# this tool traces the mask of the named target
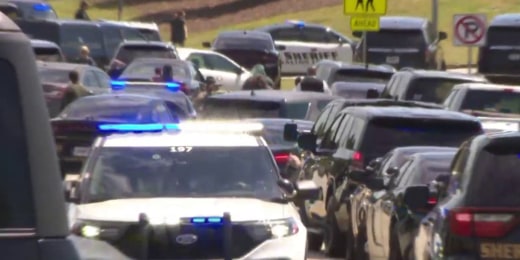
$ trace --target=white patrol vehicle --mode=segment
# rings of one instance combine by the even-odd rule
[[[140,131],[141,133],[125,133],[110,135],[97,139],[79,180],[75,181],[68,193],[69,201],[74,203],[69,209],[72,232],[85,237],[103,240],[113,245],[131,258],[146,259],[283,259],[301,260],[306,258],[307,232],[292,201],[317,198],[319,190],[313,182],[304,182],[294,185],[280,177],[275,160],[263,138],[245,133],[251,130],[261,130],[262,124],[185,123],[178,125],[162,125],[158,124],[142,125],[99,125],[100,130],[116,132]],[[157,131],[153,133],[142,132]]]
[[[322,25],[306,23],[302,21],[288,21],[283,24],[277,24],[259,28],[256,30],[270,33],[278,48],[282,54],[282,75],[286,76],[293,75],[301,75],[306,73],[308,68],[320,61],[325,59],[346,62],[353,62],[353,49],[355,45],[354,41],[329,28]]]
[[[242,67],[234,61],[226,56],[217,52],[212,51],[186,48],[177,48],[178,54],[181,60],[191,61],[192,63],[196,65],[204,77],[213,77],[220,86],[222,90],[231,91],[241,90],[244,83],[252,74],[246,69]]]

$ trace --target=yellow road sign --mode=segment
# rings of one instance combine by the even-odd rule
[[[344,14],[347,15],[386,15],[387,11],[387,0],[344,0]]]
[[[350,26],[352,31],[379,31],[380,27],[380,21],[379,16],[354,16],[350,18]]]

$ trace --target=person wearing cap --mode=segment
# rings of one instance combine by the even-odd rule
[[[90,55],[90,51],[88,47],[89,46],[84,45],[80,47],[80,56],[77,60],[76,63],[83,64],[87,64],[92,66],[96,66],[97,65]]]
[[[91,20],[89,16],[88,15],[87,10],[89,6],[88,2],[84,0],[82,0],[80,3],[79,9],[76,11],[75,15],[75,19],[80,20],[85,20],[89,21]]]

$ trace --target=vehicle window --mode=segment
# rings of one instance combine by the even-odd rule
[[[459,90],[452,90],[446,99],[444,100],[443,105],[446,106],[450,106],[451,104],[451,103],[456,95],[458,91]]]
[[[171,49],[161,46],[149,46],[145,45],[139,46],[131,46],[127,45],[123,46],[119,50],[115,58],[120,61],[127,64],[131,63],[134,59],[141,58],[158,58],[173,59],[177,59],[174,53]]]
[[[188,118],[188,114],[186,113],[190,113],[193,111],[189,111],[189,108],[185,109],[173,102],[165,102],[166,106],[166,107],[171,115],[179,119],[184,119]]]
[[[243,49],[264,50],[274,50],[274,44],[271,38],[260,39],[251,37],[252,38],[240,37],[218,37],[214,44],[214,48],[220,50],[238,49],[239,50]]]
[[[152,117],[155,122],[171,122],[174,120],[172,120],[175,116],[169,113],[169,112],[164,105],[160,104],[159,106],[158,104],[152,112]],[[176,118],[177,123],[179,119],[180,118]]]
[[[390,179],[388,183],[388,190],[389,190],[398,186],[402,179],[405,178],[405,177],[412,166],[414,161],[412,158],[409,158],[399,169],[399,173],[397,176],[393,175]]]
[[[347,116],[342,122],[339,126],[339,129],[333,139],[335,144],[339,145],[339,147],[344,148],[346,147],[346,143],[347,137],[350,133],[351,127],[352,129],[354,119],[352,116],[348,115]]]
[[[367,44],[369,48],[424,48],[425,42],[423,31],[419,30],[381,30],[377,32],[367,32]]]
[[[63,58],[59,49],[55,48],[34,48],[34,52],[37,60],[49,62],[58,62],[63,61]]]
[[[141,101],[119,103],[112,98],[95,99],[87,98],[85,99],[79,99],[70,104],[59,116],[60,118],[67,119],[76,119],[105,120],[126,122],[145,123],[157,123],[153,120],[152,113],[153,108]]]
[[[417,78],[411,82],[405,96],[405,100],[412,100],[417,101],[430,102],[440,104],[444,101],[451,91],[455,85],[467,82],[467,81],[461,79],[461,80],[441,78]]]
[[[350,99],[365,99],[367,95],[367,92],[368,88],[364,89],[359,89],[351,88],[347,85],[345,85],[342,83],[336,83],[331,87],[331,91],[334,95],[339,96],[343,98]]]
[[[400,176],[397,177],[396,183],[396,187],[406,187],[410,185],[411,181],[414,177],[414,176],[419,174],[418,170],[419,164],[420,163],[416,161],[412,161],[412,163],[406,169],[402,169],[405,171],[399,173]]]
[[[96,76],[97,79],[99,83],[99,86],[104,89],[109,89],[111,88],[110,81],[110,77],[103,72],[95,70],[93,71]]]
[[[68,70],[49,68],[40,68],[39,71],[39,76],[41,81],[44,82],[57,83],[61,83],[65,84],[69,83],[69,72],[72,70]]]
[[[101,31],[98,27],[74,24],[64,24],[59,28],[61,28],[60,37],[60,46],[65,54],[66,53],[68,58],[75,59],[79,57],[79,50],[82,45],[86,45],[89,47],[91,56],[96,57],[104,56],[105,52],[102,44],[103,38]]]
[[[271,146],[275,145],[278,146],[284,146],[288,147],[296,145],[296,143],[294,142],[290,142],[285,140],[283,136],[283,128],[264,128],[263,133],[263,137],[268,145]],[[301,126],[298,126],[298,130],[309,130],[307,129],[301,129]]]
[[[516,170],[511,170],[520,168],[520,151],[517,140],[511,142],[504,142],[495,144],[491,144],[486,147],[479,153],[474,161],[473,170],[468,188],[467,200],[469,205],[473,206],[496,207],[513,207],[517,208],[520,204],[520,176]]]
[[[333,108],[333,106],[330,106],[324,110],[318,117],[313,127],[312,132],[314,134],[319,137],[322,135],[325,129],[325,124]]]
[[[327,131],[320,145],[322,148],[331,149],[336,149],[337,147],[337,143],[334,143],[334,139],[339,129],[340,124],[344,121],[343,120],[346,116],[346,114],[341,114],[336,118],[332,124],[332,125]]]
[[[332,66],[330,66],[327,64],[319,64],[316,69],[316,78],[326,81],[328,81],[328,79],[331,69],[332,71]]]
[[[108,57],[110,57],[110,58],[114,56],[115,52],[119,46],[123,41],[123,37],[122,34],[121,29],[117,27],[103,26],[101,28],[100,26],[103,36],[104,42],[107,52]]]
[[[236,73],[237,69],[238,68],[226,59],[218,55],[210,54],[205,54],[205,61],[207,62],[206,66],[210,69],[215,70],[228,72],[232,73]]]
[[[299,41],[299,42],[303,41],[303,34],[301,29],[295,28],[284,28],[282,29],[278,29],[271,32],[272,37],[274,41]]]
[[[346,148],[351,149],[356,149],[361,141],[361,139],[365,125],[365,121],[363,119],[359,118],[354,118],[353,124],[353,128],[352,128],[347,140],[346,144]]]
[[[406,182],[406,186],[415,185],[426,185],[434,181],[437,177],[445,175],[449,175],[451,157],[445,158],[431,162],[425,162],[423,161],[417,165],[416,171],[419,171],[415,174],[412,174],[410,178]]]
[[[285,103],[283,107],[282,115],[280,115],[284,118],[299,119],[306,119],[308,114],[311,103],[308,101],[304,102],[292,103]]]
[[[98,81],[96,76],[93,71],[88,70],[84,72],[82,83],[84,86],[89,87],[99,88],[100,87],[100,83]]]
[[[195,80],[199,82],[204,82],[205,80],[203,76],[198,69],[196,69],[194,64],[190,62],[189,63],[190,78]]]
[[[394,73],[386,72],[376,71],[357,69],[339,69],[334,73],[333,82],[359,82],[382,83],[387,83],[390,79]]]
[[[123,72],[119,78],[136,78],[151,79],[155,76],[155,72],[156,68],[162,69],[164,66],[168,65],[172,67],[172,74],[174,79],[182,80],[185,79],[191,79],[191,74],[188,65],[178,62],[165,63],[149,62],[134,62],[129,65]]]
[[[194,66],[195,66],[200,69],[210,69],[210,68],[206,63],[205,58],[201,55],[203,54],[193,53],[189,55],[187,59],[188,60],[194,64]]]
[[[276,183],[278,179],[276,167],[272,161],[270,151],[265,147],[190,147],[181,151],[175,147],[154,147],[127,148],[112,147],[102,149],[93,166],[87,202],[96,202],[114,199],[128,198],[173,197],[253,197],[263,199],[271,199],[281,197],[283,193]]]
[[[339,42],[337,37],[335,38],[330,32],[323,28],[305,28],[303,29],[302,30],[302,35],[304,42],[321,43],[337,43]]]
[[[0,80],[2,83],[2,88],[0,88],[0,119],[1,124],[0,129],[1,144],[0,149],[0,155],[2,159],[0,166],[0,174],[2,174],[2,180],[0,183],[0,196],[1,200],[0,207],[0,232],[7,232],[6,228],[31,228],[35,227],[35,216],[33,210],[33,196],[31,188],[31,181],[25,132],[22,113],[23,113],[20,101],[19,84],[16,77],[17,73],[11,64],[5,60],[0,60]]]
[[[277,102],[268,102],[244,100],[211,99],[210,99],[205,102],[203,110],[200,112],[202,117],[216,119],[228,119],[263,118],[281,118],[281,104]]]
[[[435,146],[458,147],[466,140],[475,135],[482,133],[481,123],[468,121],[444,120],[432,120],[396,118],[375,118],[370,121],[367,126],[361,142],[360,149],[365,155],[366,160],[370,160],[381,156],[397,147],[422,145],[423,146],[431,145]]]
[[[139,28],[141,29],[137,29],[141,34],[144,37],[148,40],[151,41],[162,41],[159,33],[157,30],[149,29],[145,29]]]
[[[488,28],[487,37],[487,46],[515,46],[520,45],[520,28],[516,27],[502,27],[492,26]]]
[[[473,110],[504,113],[509,113],[520,114],[520,93],[516,92],[506,91],[475,90],[474,90],[468,90],[464,98],[461,106],[461,110]]]
[[[389,168],[394,167],[392,163],[390,162],[393,162],[394,153],[390,152],[385,155],[381,161],[380,166],[377,170],[377,176],[381,176],[379,177],[385,176],[386,172]]]
[[[135,41],[143,40],[147,40],[145,35],[144,35],[138,30],[134,28],[122,28],[122,30],[123,38],[126,40],[137,40]]]
[[[389,87],[388,93],[389,97],[393,98],[397,98],[399,95],[399,90],[401,86],[401,85],[405,85],[402,83],[406,82],[406,79],[410,77],[409,75],[405,74],[399,74],[396,78],[392,85],[389,85],[390,89]]]
[[[426,31],[428,39],[429,42],[433,42],[437,40],[438,36],[433,27],[433,24],[430,22],[427,23]]]

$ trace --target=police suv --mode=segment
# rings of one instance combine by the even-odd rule
[[[307,232],[293,203],[304,199],[317,198],[319,189],[311,182],[301,182],[295,185],[289,181],[281,178],[274,158],[263,138],[249,133],[251,131],[261,132],[263,124],[194,122],[177,124],[132,124],[98,125],[99,130],[116,133],[99,139],[95,143],[79,180],[73,182],[67,196],[72,203],[69,209],[72,232],[81,236],[105,241],[113,245],[129,257],[140,259],[287,259],[300,260],[306,257]]]
[[[353,47],[355,44],[352,40],[329,28],[318,24],[311,24],[300,21],[288,21],[283,24],[276,24],[256,29],[269,33],[277,46],[283,46],[281,51],[282,57],[282,75],[298,75],[305,74],[308,68],[314,64],[324,59],[335,60],[345,62],[352,62],[353,56]]]

